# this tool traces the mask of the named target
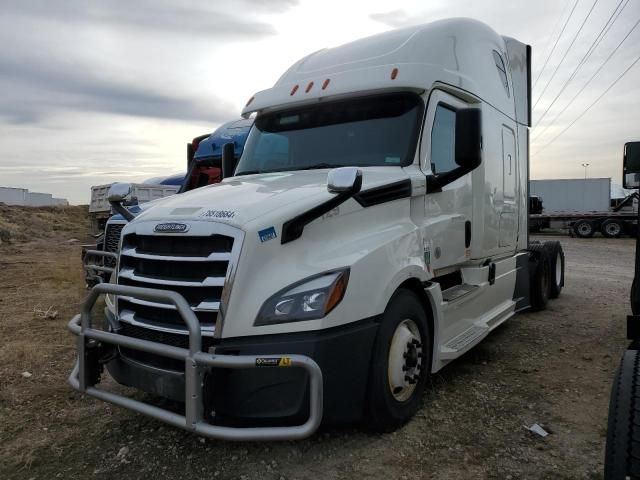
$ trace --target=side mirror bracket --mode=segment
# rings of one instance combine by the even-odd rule
[[[235,147],[234,143],[227,143],[223,145],[222,152],[222,177],[225,178],[231,177],[234,175],[236,167],[235,151]]]
[[[295,240],[301,236],[305,226],[313,221],[329,212],[360,192],[362,185],[362,171],[355,167],[341,167],[330,170],[327,179],[327,190],[331,193],[337,194],[332,198],[289,220],[283,224],[281,240],[281,245]]]

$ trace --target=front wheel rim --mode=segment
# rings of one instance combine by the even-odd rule
[[[391,393],[395,400],[402,402],[406,401],[413,395],[420,378],[424,373],[424,360],[422,338],[417,324],[412,319],[405,319],[396,326],[389,350],[388,367],[388,382]]]
[[[555,273],[556,281],[556,285],[560,285],[561,284],[562,276],[562,261],[561,254],[559,253],[557,254],[556,265]]]

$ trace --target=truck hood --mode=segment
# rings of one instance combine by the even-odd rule
[[[205,220],[226,223],[240,228],[256,218],[272,214],[278,210],[286,209],[286,215],[296,215],[332,197],[325,186],[329,169],[316,170],[268,173],[234,177],[228,179],[223,182],[165,198],[150,208],[144,210],[132,223],[143,221]],[[362,190],[409,178],[401,167],[364,167]]]

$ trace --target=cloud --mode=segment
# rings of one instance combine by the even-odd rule
[[[410,17],[406,11],[402,9],[396,9],[390,11],[372,14],[368,17],[373,20],[384,24],[391,27],[397,28],[407,26],[411,24],[411,20]]]
[[[206,99],[199,100],[178,95],[172,95],[159,91],[153,86],[142,86],[94,76],[90,71],[68,68],[54,62],[35,64],[28,61],[20,61],[12,56],[0,53],[0,87],[4,91],[11,91],[13,95],[3,95],[0,99],[0,114],[10,122],[19,124],[40,122],[59,112],[72,110],[122,114],[136,116],[201,121],[221,122],[234,116],[234,108],[230,104],[215,98],[211,95]]]
[[[9,2],[3,6],[3,14],[7,13],[69,24],[83,24],[133,30],[139,33],[147,31],[191,35],[204,35],[210,37],[259,37],[276,34],[272,26],[257,19],[251,10],[246,8],[234,8],[234,3],[206,2],[195,3],[176,0],[117,0],[101,1],[67,0],[63,2],[53,2],[46,0],[33,0],[29,1]],[[266,0],[243,0],[244,6],[264,9],[267,4],[275,11],[283,11],[297,4],[296,0],[278,0],[266,2]]]
[[[9,2],[3,10],[4,17],[0,29],[0,44],[11,47],[0,50],[0,90],[6,93],[0,96],[0,118],[12,124],[36,124],[66,111],[85,111],[121,114],[133,116],[219,123],[237,116],[237,106],[210,91],[198,91],[198,78],[191,79],[190,68],[197,74],[197,66],[209,41],[203,37],[214,37],[224,44],[242,39],[259,38],[276,33],[273,27],[262,22],[254,11],[264,11],[262,0],[243,0],[243,9],[221,4],[197,6],[175,0],[125,2],[121,0],[106,2],[87,2],[80,0],[57,2],[33,0],[28,2]],[[291,0],[278,0],[273,3],[275,9],[282,10],[292,7],[297,3]],[[223,59],[212,55],[209,61],[223,65]],[[201,40],[189,40],[194,35]]]
[[[241,3],[245,3],[247,6],[256,8],[263,9],[270,12],[276,12],[280,13],[290,9],[299,5],[299,0],[241,0]]]

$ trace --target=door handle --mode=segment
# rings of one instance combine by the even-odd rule
[[[471,221],[467,220],[465,223],[465,248],[469,248],[471,241]]]

